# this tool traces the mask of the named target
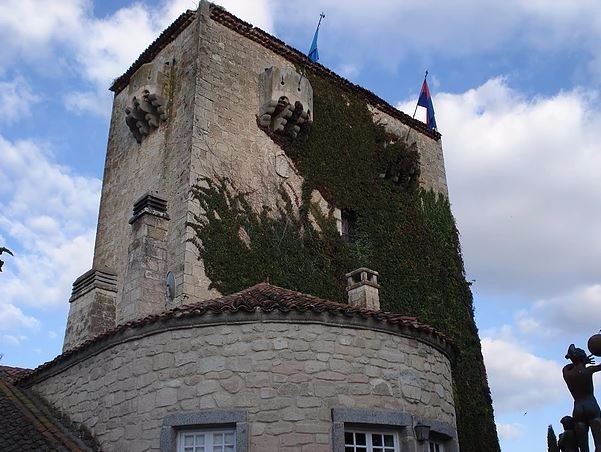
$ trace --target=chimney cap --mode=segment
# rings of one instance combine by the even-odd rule
[[[365,267],[361,267],[344,275],[347,279],[347,291],[354,289],[361,286],[368,285],[373,287],[379,289],[378,279],[379,273],[373,270],[369,269]]]
[[[379,276],[379,273],[376,271],[369,269],[365,267],[361,267],[357,269],[345,274],[345,277],[349,278],[350,277],[356,274],[358,274],[362,272],[367,272],[368,274],[372,274],[376,276]]]

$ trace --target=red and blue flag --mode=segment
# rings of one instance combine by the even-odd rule
[[[432,129],[437,129],[434,110],[432,100],[429,89],[426,79],[424,79],[421,91],[417,105],[426,108],[427,112],[427,116],[426,121],[427,126]]]

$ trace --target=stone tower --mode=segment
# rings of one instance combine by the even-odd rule
[[[221,9],[202,2],[198,12],[188,11],[180,16],[110,88],[115,94],[113,106],[92,269],[75,282],[71,299],[64,349],[73,347],[116,325],[161,312],[175,306],[216,296],[193,244],[188,241],[192,236],[186,226],[197,208],[190,196],[190,187],[202,178],[227,177],[242,190],[252,192],[252,205],[276,207],[282,185],[294,196],[300,196],[303,180],[291,161],[260,125],[277,135],[294,121],[293,134],[302,124],[320,120],[318,111],[313,116],[313,91],[307,77],[302,77],[295,64],[305,63],[303,56],[267,34],[240,21]],[[421,166],[420,186],[447,194],[441,143],[438,135],[365,90],[355,86],[318,65],[313,66],[321,75],[364,97],[375,119],[399,136],[404,136],[410,124],[419,150]],[[341,223],[340,208],[335,213]]]
[[[220,7],[202,1],[197,11],[187,11],[168,27],[112,86],[114,98],[92,269],[74,281],[63,351],[68,351],[116,327],[187,305],[238,291],[263,280],[285,279],[277,285],[341,301],[347,282],[344,275],[358,267],[363,274],[348,274],[350,303],[419,317],[450,336],[461,352],[454,367],[458,436],[463,451],[498,450],[489,391],[473,314],[471,294],[464,277],[457,233],[449,207],[440,133],[401,112],[376,95],[344,79],[274,37],[238,19]],[[191,226],[205,221],[209,214],[192,189],[210,192],[220,185],[237,189],[238,197],[222,192],[224,202],[211,215],[222,229],[242,215],[251,215],[233,232],[236,248],[228,248],[221,239],[200,244],[198,230]],[[288,268],[281,267],[277,251],[290,244],[283,236],[294,229],[297,248],[287,248],[293,257],[305,252],[319,263],[295,262]],[[273,240],[252,228],[265,227],[280,234]],[[232,199],[245,207],[232,216]],[[260,237],[268,250],[256,250],[255,238]],[[198,253],[203,246],[212,246],[212,253]],[[295,272],[294,278],[286,280],[286,273]],[[361,137],[355,144],[348,136]],[[236,272],[246,273],[236,281]]]

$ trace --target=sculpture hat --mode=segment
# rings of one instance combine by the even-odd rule
[[[576,348],[574,344],[570,344],[566,355],[565,356],[566,359],[574,360],[583,359],[587,360],[587,355],[585,351],[584,350],[580,348]]]

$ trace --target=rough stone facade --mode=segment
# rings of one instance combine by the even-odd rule
[[[73,292],[69,301],[70,305],[63,350],[69,349],[84,341],[89,340],[113,328],[115,324],[116,275],[108,269],[92,269],[77,279],[73,285]]]
[[[94,257],[94,266],[107,266],[115,270],[118,276],[116,303],[116,323],[122,323],[130,315],[125,313],[122,304],[125,280],[129,260],[128,251],[135,237],[134,227],[129,223],[134,203],[147,192],[161,193],[167,202],[167,212],[170,218],[165,239],[167,247],[163,265],[174,273],[179,284],[179,292],[181,297],[185,257],[188,247],[185,242],[188,207],[192,126],[194,118],[194,99],[197,56],[195,50],[198,45],[196,23],[190,23],[153,59],[153,70],[163,72],[162,94],[167,100],[168,120],[163,122],[138,144],[126,121],[126,109],[130,103],[132,95],[126,88],[115,96],[110,128]],[[165,309],[164,296],[154,301],[157,309]],[[166,275],[160,275],[162,281]]]
[[[165,235],[166,252],[159,280],[171,271],[175,278],[174,306],[218,296],[209,286],[202,262],[197,259],[197,250],[188,240],[192,234],[185,225],[199,209],[190,199],[189,188],[203,178],[228,177],[240,190],[249,192],[252,205],[275,207],[280,200],[279,192],[283,189],[294,199],[300,199],[302,178],[278,145],[257,125],[257,119],[265,110],[264,71],[273,67],[291,79],[296,72],[294,63],[270,48],[213,19],[208,4],[202,1],[198,13],[190,12],[180,18],[159,46],[156,42],[153,57],[113,88],[115,94],[104,175],[93,266],[111,268],[117,273],[116,325],[135,318],[126,293],[136,289],[126,286],[126,274],[132,257],[128,254],[136,234],[129,222],[134,202],[147,191],[161,193],[165,198],[170,219]],[[421,165],[421,186],[447,194],[441,142],[414,129],[410,138],[417,140]],[[371,106],[375,121],[383,122],[390,132],[404,137],[408,126],[375,106]],[[311,85],[304,79],[303,89],[309,93],[302,99],[304,115],[313,120]],[[163,296],[144,301],[149,305],[139,315],[167,309]],[[142,96],[160,99],[160,108],[144,108],[150,112],[136,124],[135,118],[144,112]],[[69,338],[69,344],[79,344],[83,338]],[[134,131],[147,129],[148,133],[142,137]],[[315,120],[319,121],[319,112],[315,112]]]
[[[134,208],[134,216],[129,222],[132,226],[132,241],[128,249],[128,266],[125,274],[121,304],[120,317],[116,320],[121,323],[158,313],[164,310],[166,293],[165,276],[167,272],[165,268],[167,248],[168,217],[166,213],[149,207],[142,207],[150,198],[146,196],[136,204],[142,209],[139,213]],[[161,299],[163,303],[156,302]]]
[[[417,339],[370,329],[293,322],[225,323],[223,316],[208,321],[207,326],[162,331],[148,336],[134,337],[74,362],[64,369],[49,368],[38,375],[33,389],[76,422],[84,424],[90,429],[106,451],[144,451],[159,450],[161,426],[169,414],[210,409],[243,409],[247,414],[250,451],[289,451],[332,452],[332,408],[339,407],[382,410],[405,414],[413,424],[405,426],[406,433],[412,438],[412,426],[419,421],[445,425],[453,432],[455,424],[450,363],[443,353]],[[450,439],[449,450],[457,450],[456,439]]]
[[[399,433],[403,452],[418,451],[413,427],[421,421],[430,425],[446,440],[445,452],[458,452],[449,345],[444,337],[410,317],[380,312],[377,273],[364,268],[348,274],[350,307],[282,289],[261,289],[267,306],[256,304],[255,292],[244,300],[227,305],[210,286],[187,224],[202,213],[190,194],[191,187],[217,177],[229,179],[258,211],[263,205],[277,211],[283,189],[294,201],[302,198],[303,179],[284,151],[263,128],[295,138],[301,126],[320,120],[320,111],[313,112],[313,91],[307,78],[299,78],[294,59],[274,37],[251,38],[238,27],[245,24],[202,1],[197,12],[185,12],[112,87],[115,92],[92,271],[75,281],[63,354],[21,381],[75,421],[89,428],[106,451],[170,450],[176,429],[187,419],[228,419],[237,424],[236,436],[252,451],[338,451],[346,422],[364,424],[375,418]],[[440,136],[412,122],[421,164],[421,187],[447,194]],[[408,119],[372,94],[367,100],[375,120],[400,137],[406,135]],[[320,209],[333,215],[340,233],[344,235],[344,213],[315,190],[310,197]],[[288,89],[296,82],[298,93]],[[287,292],[276,300],[277,290]]]
[[[426,136],[415,130],[410,130],[407,125],[372,106],[370,106],[374,121],[378,122],[384,126],[387,132],[391,133],[399,137],[408,137],[408,142],[415,142],[419,151],[420,169],[420,187],[427,190],[431,189],[438,193],[448,196],[448,192],[444,162],[444,158],[441,140],[434,140]]]

